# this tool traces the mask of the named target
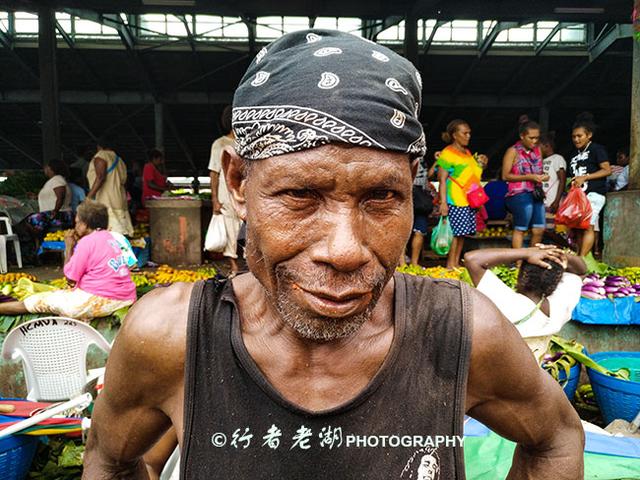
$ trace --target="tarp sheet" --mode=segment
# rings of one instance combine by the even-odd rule
[[[640,325],[640,303],[635,300],[640,297],[626,297],[610,299],[598,300],[589,299],[582,297],[573,312],[572,319],[580,322],[586,324],[617,325]]]
[[[607,480],[640,479],[640,439],[610,436],[588,431],[584,433],[586,438],[584,459],[585,463],[585,480]],[[465,439],[464,443],[465,465],[468,480],[500,480],[506,478],[511,466],[515,444],[501,437],[476,420],[466,417],[464,428]]]

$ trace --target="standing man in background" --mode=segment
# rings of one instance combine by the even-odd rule
[[[237,215],[232,205],[222,168],[221,156],[224,148],[228,146],[234,146],[235,141],[235,137],[231,127],[232,111],[231,106],[227,105],[223,111],[220,122],[223,135],[212,143],[209,166],[211,186],[212,207],[214,215],[223,215],[227,238],[227,242],[223,252],[224,257],[228,258],[230,262],[230,275],[235,276],[239,270],[237,259],[237,241],[240,228],[242,221]]]
[[[97,152],[91,160],[87,173],[87,178],[90,189],[86,197],[104,205],[108,208],[109,222],[108,229],[129,236],[133,235],[133,228],[128,208],[127,194],[125,187],[127,176],[127,168],[121,157],[115,152],[112,138],[104,137],[99,140],[97,147]]]

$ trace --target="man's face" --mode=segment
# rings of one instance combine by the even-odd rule
[[[352,335],[368,319],[384,287],[391,278],[411,231],[412,219],[412,165],[405,154],[386,152],[374,149],[328,145],[322,147],[252,162],[245,186],[247,226],[247,262],[252,272],[263,285],[270,300],[285,323],[303,338],[318,341],[327,341]]]
[[[616,159],[616,161],[617,165],[621,166],[625,166],[629,164],[629,156],[624,152],[617,152]]]
[[[433,455],[424,455],[418,468],[418,480],[435,480],[438,470],[438,463],[436,459]]]

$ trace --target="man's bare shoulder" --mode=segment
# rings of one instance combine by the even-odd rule
[[[186,339],[189,305],[193,284],[183,283],[177,283],[167,287],[158,288],[142,297],[129,312],[120,331],[117,336],[111,356],[126,358],[126,362],[130,365],[137,365],[165,378],[182,375],[186,345]]]

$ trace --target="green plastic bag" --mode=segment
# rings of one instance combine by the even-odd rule
[[[453,238],[453,233],[447,216],[441,216],[438,225],[432,230],[430,246],[433,251],[438,255],[445,256],[448,254]]]

